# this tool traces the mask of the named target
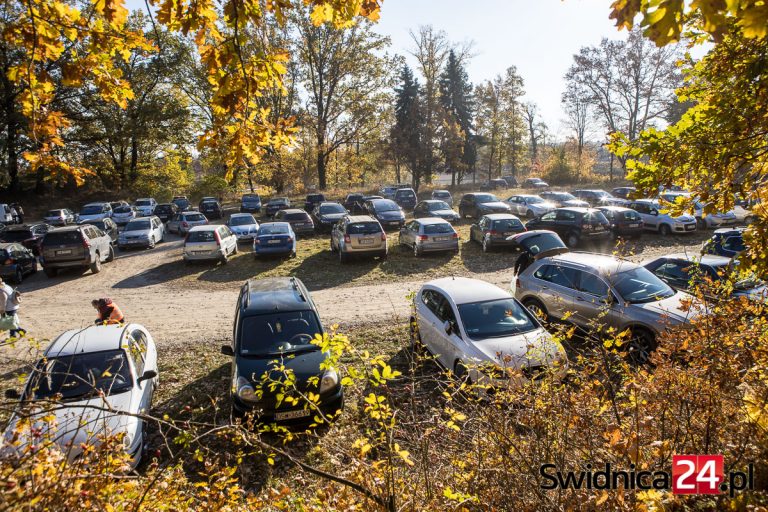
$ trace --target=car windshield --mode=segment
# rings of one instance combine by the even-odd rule
[[[626,301],[634,304],[652,302],[671,297],[675,294],[674,290],[651,272],[643,267],[636,268],[615,274],[610,280],[613,286],[620,296]]]
[[[27,394],[36,400],[51,398],[60,393],[64,400],[84,399],[100,391],[109,396],[127,391],[132,388],[132,379],[126,355],[121,349],[43,359],[38,364],[31,378]]]
[[[138,200],[135,202],[135,206],[141,207],[142,206],[151,206],[151,201],[149,200]]]
[[[189,215],[186,215],[182,218],[188,222],[195,222],[204,221],[205,217],[201,214],[193,214]]]
[[[187,199],[176,199],[172,201],[172,202],[178,206],[178,207],[183,208],[187,207],[190,203]]]
[[[533,255],[554,249],[564,248],[566,247],[562,240],[555,233],[541,233],[529,236],[518,243]]]
[[[307,201],[312,202],[319,202],[325,200],[325,199],[324,195],[320,194],[311,194],[307,196]]]
[[[403,189],[396,191],[395,196],[398,198],[411,198],[415,197],[414,191],[410,190],[401,190]]]
[[[430,234],[438,234],[453,233],[453,229],[451,225],[447,223],[441,223],[439,224],[429,224],[424,226],[424,233],[429,235]]]
[[[142,220],[138,221],[131,221],[126,224],[125,231],[146,231],[150,229],[150,221],[146,220]]]
[[[433,194],[434,197],[445,198],[450,197],[450,193],[445,191],[437,191],[433,192]]]
[[[91,206],[86,206],[80,211],[81,215],[88,215],[101,214],[103,211],[103,207],[100,205],[93,205]]]
[[[345,213],[344,207],[338,204],[329,204],[325,205],[321,205],[319,208],[319,214],[324,214]]]
[[[42,244],[47,245],[61,245],[78,244],[82,243],[82,240],[80,232],[76,230],[70,231],[53,231],[46,234]]]
[[[391,201],[385,200],[377,201],[373,202],[374,209],[378,212],[399,211],[399,206],[395,203]]]
[[[202,230],[198,231],[190,231],[186,240],[186,242],[212,242],[216,241],[215,232],[212,230]]]
[[[155,209],[156,214],[157,213],[165,213],[172,212],[173,210],[171,205],[158,205]]]
[[[430,211],[448,210],[452,208],[446,203],[442,201],[435,201],[437,202],[428,203],[429,212]]]
[[[476,197],[476,202],[481,203],[498,202],[498,198],[495,195],[491,194],[478,194],[474,197]]]
[[[119,214],[132,212],[132,211],[131,207],[127,206],[121,206],[114,209],[114,213]]]
[[[284,234],[288,234],[288,227],[283,225],[262,225],[258,232],[259,236],[265,235]]]
[[[543,203],[546,201],[545,200],[539,197],[535,196],[530,196],[532,197],[527,197],[525,198],[528,204],[538,204]]]
[[[576,199],[576,197],[569,193],[563,192],[557,192],[559,193],[554,193],[553,196],[554,197],[559,200],[563,201]]]
[[[229,223],[230,226],[234,226],[251,225],[256,224],[254,217],[249,215],[250,216],[243,216],[231,217]]]
[[[311,311],[296,311],[244,317],[240,331],[239,352],[242,356],[261,357],[269,357],[301,351],[312,351],[319,350],[319,346],[310,343],[314,336],[321,333],[315,314]]]
[[[502,219],[494,221],[492,225],[494,230],[498,230],[502,231],[519,229],[522,225],[521,221],[514,219]]]
[[[242,202],[250,203],[251,202],[256,202],[260,201],[260,197],[257,195],[244,195],[242,198]]]
[[[294,221],[305,221],[309,219],[309,215],[303,212],[302,212],[300,213],[288,213],[284,215],[285,220]]]
[[[58,217],[62,215],[63,214],[63,210],[51,210],[46,213],[46,217]]]
[[[365,222],[361,223],[356,223],[348,225],[347,233],[351,235],[354,234],[367,235],[379,233],[381,232],[381,228],[379,224],[374,222]]]
[[[513,299],[510,298],[458,305],[459,315],[468,336],[474,340],[511,336],[531,331],[538,327],[528,312]]]
[[[288,203],[288,200],[285,198],[277,198],[269,201],[269,204],[275,205],[286,204]]]

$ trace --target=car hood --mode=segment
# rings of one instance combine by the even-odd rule
[[[689,214],[685,214],[675,217],[673,217],[674,220],[678,222],[686,222],[684,223],[695,222],[695,219],[696,220],[694,216]]]
[[[234,226],[230,227],[231,231],[236,234],[254,233],[258,231],[258,226],[254,224],[249,225],[244,225]]]
[[[494,202],[480,203],[479,207],[481,208],[490,209],[509,210],[509,205],[503,202],[499,201]]]
[[[293,357],[289,354],[284,355],[282,361],[280,356],[270,356],[262,358],[254,358],[238,356],[236,360],[236,376],[245,378],[257,388],[261,381],[262,376],[267,372],[272,371],[272,380],[282,380],[284,371],[277,370],[281,363],[285,366],[285,372],[290,371],[295,377],[296,386],[301,390],[305,389],[309,386],[308,381],[311,377],[321,377],[323,372],[319,366],[328,358],[328,354],[319,350],[310,352],[298,353]],[[264,406],[274,402],[274,398],[265,386],[263,400]]]
[[[347,214],[345,213],[333,213],[329,214],[321,214],[317,217],[323,222],[335,222],[339,220]]]
[[[589,203],[585,201],[576,199],[572,199],[570,200],[566,200],[561,203],[563,206],[572,207],[582,207],[586,208],[590,207]]]
[[[458,217],[458,214],[454,211],[450,209],[441,209],[443,210],[439,210],[431,211],[430,214],[431,214],[438,217]]]
[[[115,212],[114,214],[113,212],[113,217],[131,217],[135,215],[135,213],[133,212]]]
[[[101,220],[107,215],[103,213],[99,213],[97,214],[80,214],[79,217],[79,222],[88,221]]]
[[[637,304],[632,305],[653,314],[665,316],[671,324],[675,325],[689,322],[702,314],[703,310],[701,306],[693,304],[688,307],[683,305],[684,302],[690,302],[694,300],[692,296],[684,292],[678,291],[673,296],[659,301]]]
[[[529,366],[535,366],[550,365],[558,360],[566,361],[564,349],[543,327],[530,332],[502,338],[490,338],[473,342],[475,346],[485,357],[503,367],[517,368]]]
[[[404,218],[403,212],[398,211],[387,211],[381,212],[376,214],[377,217],[382,219],[389,220],[399,220]]]

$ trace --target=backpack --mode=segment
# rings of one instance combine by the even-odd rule
[[[21,304],[22,300],[22,295],[20,291],[16,288],[14,288],[10,298],[12,304],[17,306]]]

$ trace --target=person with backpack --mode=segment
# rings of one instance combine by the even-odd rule
[[[9,322],[9,333],[11,337],[23,337],[26,333],[25,329],[20,327],[18,313],[21,301],[21,293],[6,283],[0,277],[0,305],[4,305],[4,313],[3,322]]]
[[[95,320],[95,324],[120,324],[125,322],[125,318],[120,309],[110,298],[101,298],[92,300],[92,305],[98,312],[99,317]]]

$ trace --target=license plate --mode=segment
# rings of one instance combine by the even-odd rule
[[[209,251],[193,251],[193,254],[198,255],[208,254],[211,252]]]
[[[275,412],[275,420],[279,421],[291,419],[301,418],[310,416],[311,412],[309,409],[303,409],[299,410],[290,411],[282,412]]]
[[[435,237],[434,240],[437,241],[446,241],[450,240],[450,237]]]
[[[401,223],[398,221],[392,221],[387,224],[391,225],[398,225]]]
[[[359,242],[362,245],[366,245],[375,243],[373,239],[360,239]]]
[[[502,236],[506,237],[511,236],[515,234],[514,232],[506,232],[502,234],[504,235]]]
[[[58,250],[56,251],[56,255],[70,255],[72,252],[72,250],[68,250]]]
[[[630,224],[627,226],[631,228],[635,228],[639,227],[639,224],[635,223],[634,224]]]
[[[696,226],[693,224],[689,224],[691,225],[686,225],[685,228],[687,230],[694,230]]]
[[[270,240],[269,239],[268,244],[278,244],[282,242],[279,240]]]
[[[594,226],[593,229],[595,231],[603,231],[603,226]]]

